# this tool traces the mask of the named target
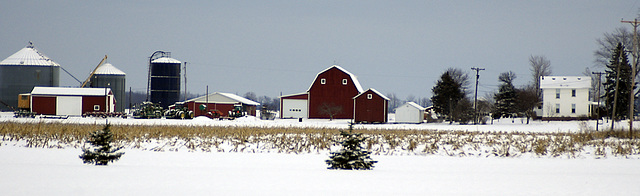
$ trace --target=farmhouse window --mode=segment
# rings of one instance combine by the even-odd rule
[[[323,77],[320,81],[321,84],[326,84],[326,79],[324,78]]]
[[[571,113],[575,114],[576,112],[576,104],[573,104],[571,105],[572,109],[571,107]]]
[[[572,92],[572,97],[576,97],[576,89],[572,89],[571,94]]]
[[[556,109],[555,107],[556,113],[560,113],[560,104],[556,104]]]
[[[347,79],[343,79],[342,82],[343,85],[347,85],[348,80]]]
[[[100,109],[100,105],[94,105],[93,109],[95,110],[93,111],[99,111]]]
[[[556,89],[556,99],[560,99],[560,89]]]
[[[372,99],[372,94],[367,94],[367,99]]]

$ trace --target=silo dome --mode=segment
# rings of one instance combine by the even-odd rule
[[[181,62],[175,59],[165,56],[151,61],[150,69],[151,73],[150,80],[150,90],[151,102],[160,104],[163,108],[167,108],[167,106],[171,105],[178,101],[180,96],[180,68]]]
[[[111,64],[109,63],[104,63],[96,69],[94,75],[90,79],[90,87],[99,88],[111,88],[112,91],[116,100],[115,109],[116,112],[123,112],[126,105],[125,97],[126,89],[126,73],[120,70]]]
[[[0,62],[0,101],[4,102],[12,107],[17,108],[18,102],[18,95],[22,93],[29,93],[36,86],[40,86],[55,87],[59,86],[59,77],[60,65],[49,58],[37,50],[30,41],[27,46]],[[0,104],[0,110],[7,110],[11,109],[3,104]]]

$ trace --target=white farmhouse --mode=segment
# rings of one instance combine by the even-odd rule
[[[396,121],[398,123],[423,123],[424,118],[425,108],[413,102],[408,102],[404,104],[395,109]]]
[[[587,118],[590,113],[589,91],[591,87],[591,78],[584,76],[542,76],[540,82],[540,87],[542,91],[542,120],[555,120],[572,119]]]

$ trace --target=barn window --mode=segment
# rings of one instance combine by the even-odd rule
[[[372,99],[372,94],[367,94],[367,99]]]
[[[326,79],[324,78],[323,77],[320,81],[321,84],[326,84]]]
[[[93,109],[95,110],[93,111],[99,111],[100,109],[100,105],[94,105]]]
[[[347,79],[343,79],[342,82],[343,85],[347,85],[348,81]]]

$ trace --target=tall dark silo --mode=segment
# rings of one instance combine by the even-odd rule
[[[179,101],[180,93],[180,68],[181,62],[170,57],[170,53],[168,52],[156,51],[150,58],[149,72],[150,72],[149,84],[150,88],[150,102],[157,103],[164,108],[175,103],[175,102]]]
[[[113,93],[116,100],[115,108],[115,112],[124,112],[125,105],[126,81],[126,73],[120,70],[111,64],[109,63],[105,63],[98,67],[95,71],[94,75],[90,78],[90,87],[99,88],[111,88]]]
[[[29,45],[0,62],[0,101],[4,102],[4,104],[0,103],[0,111],[11,110],[11,107],[17,109],[18,101],[18,95],[22,93],[30,93],[35,86],[55,87],[59,86],[59,81],[60,65],[38,51],[30,41]],[[10,105],[8,108],[5,104]]]

